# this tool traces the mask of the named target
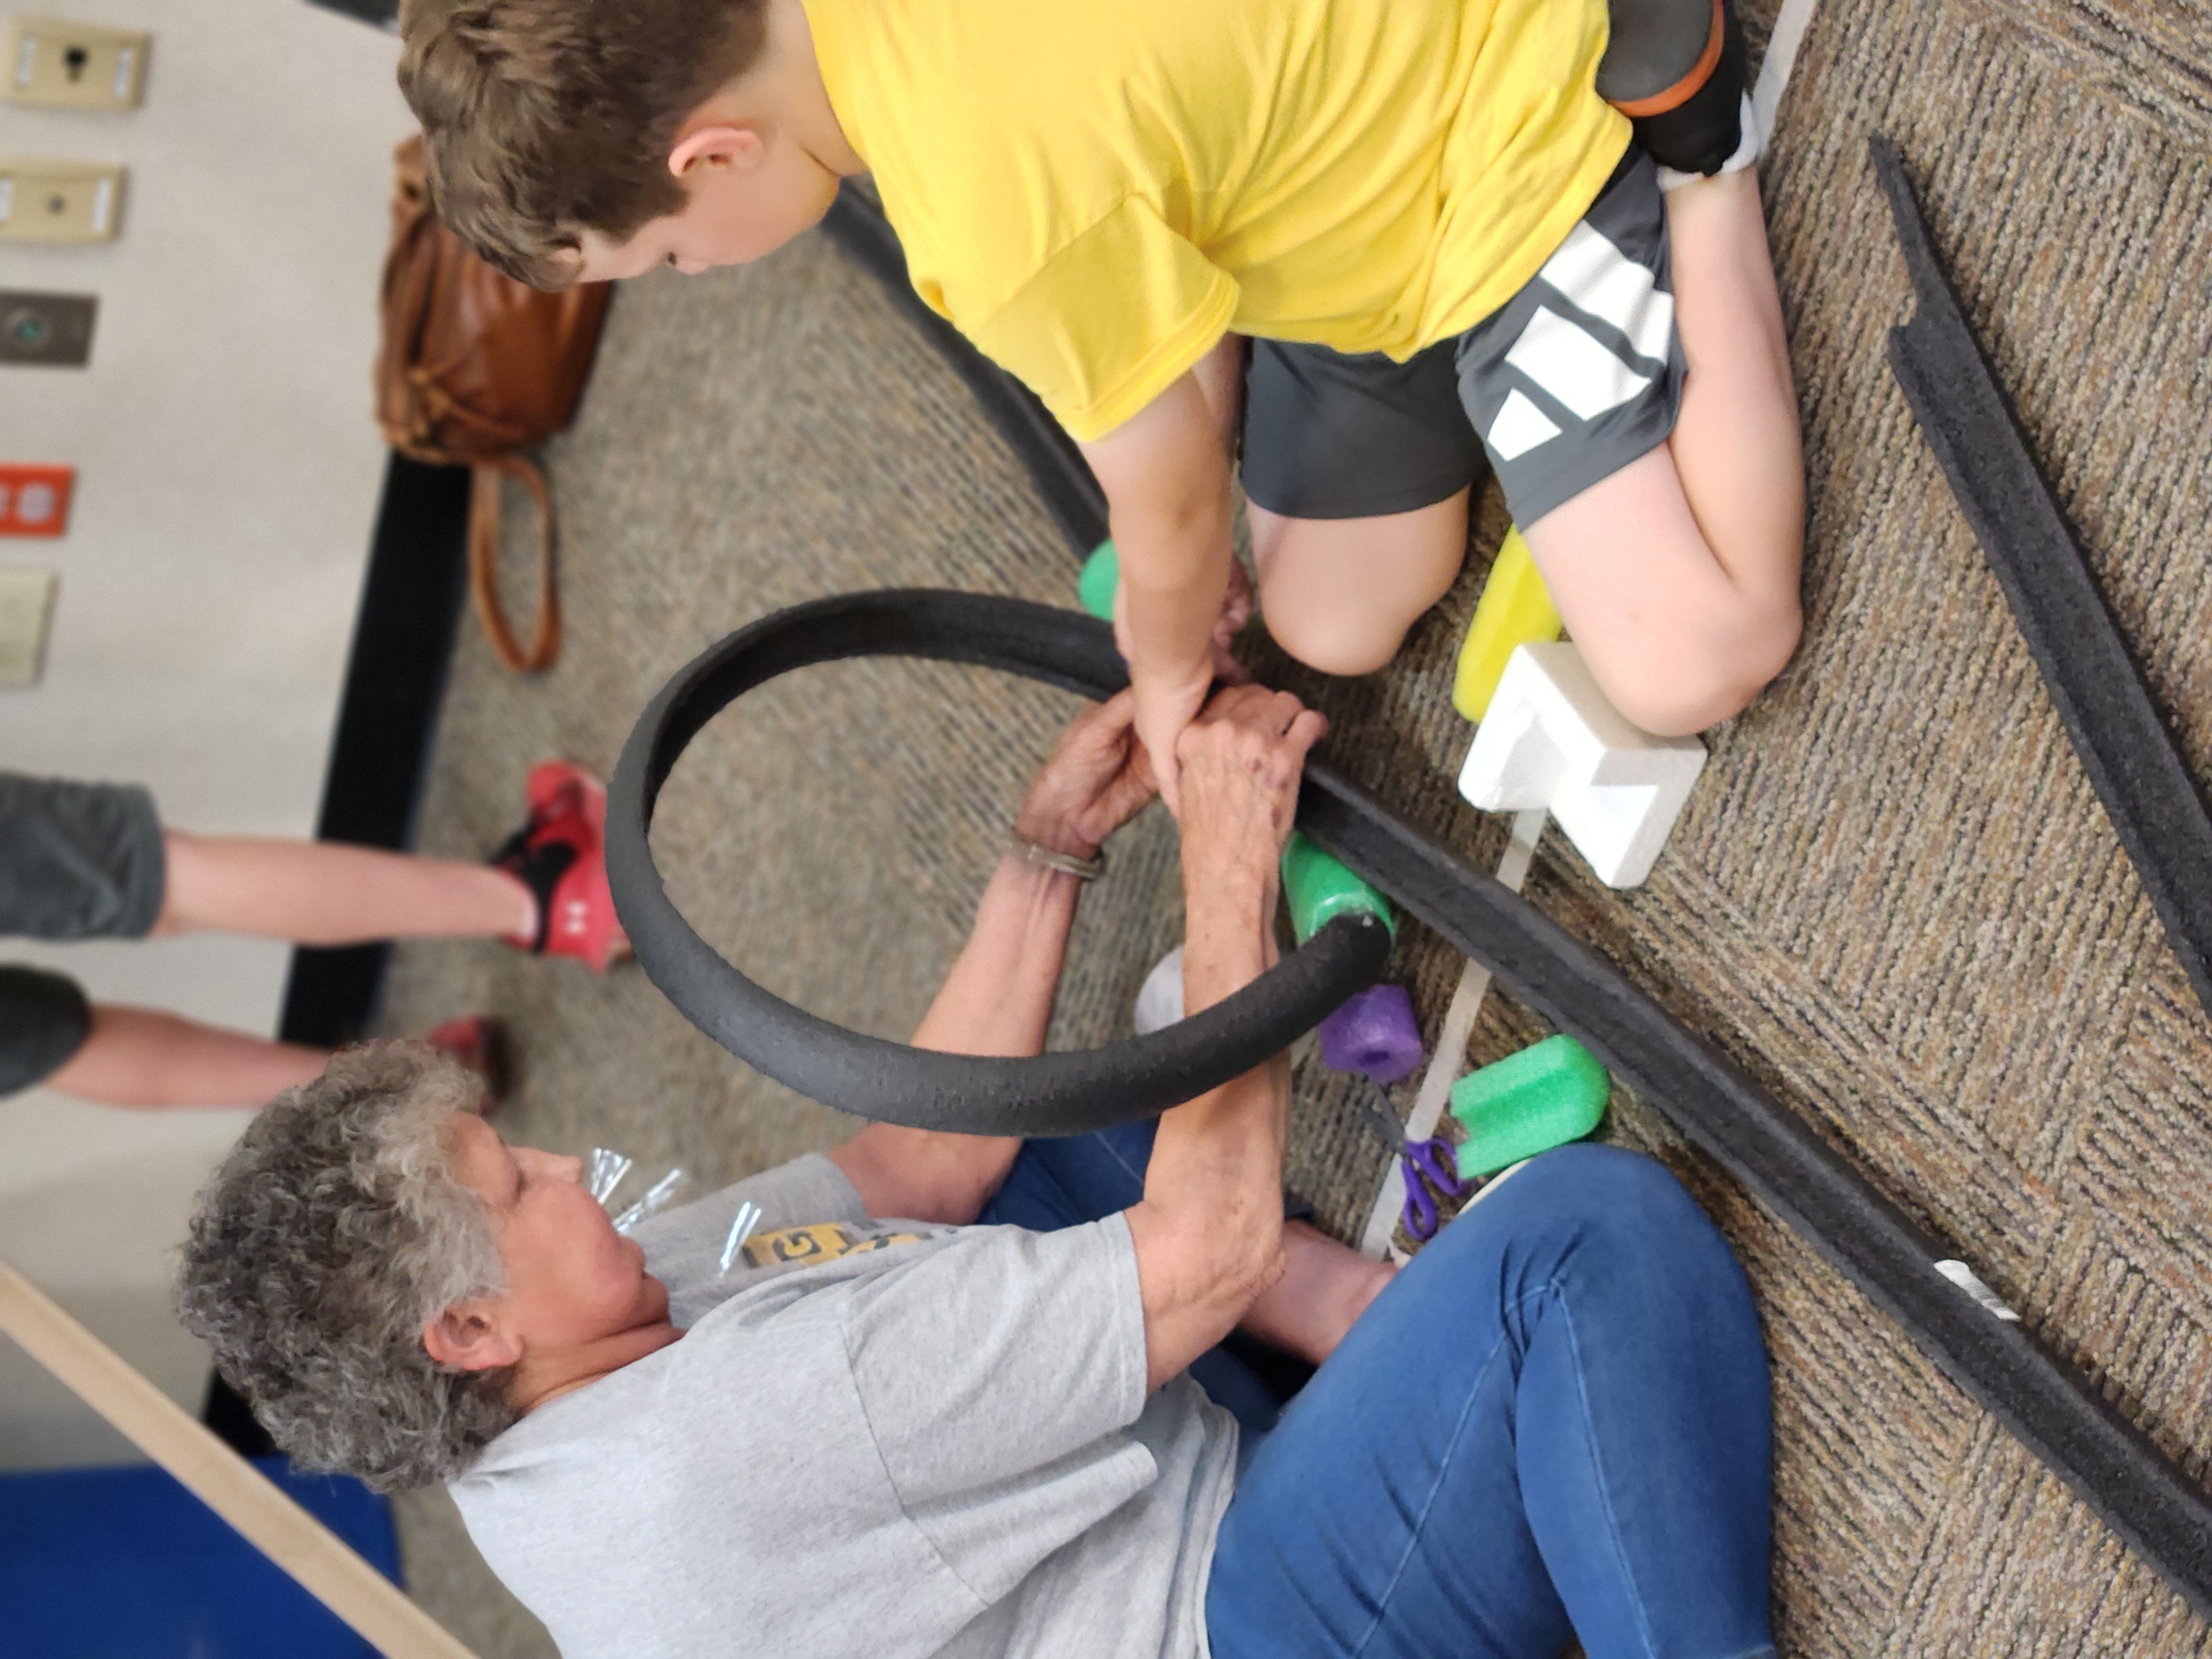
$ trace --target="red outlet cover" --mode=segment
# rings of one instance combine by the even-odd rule
[[[0,536],[52,538],[64,534],[73,489],[76,469],[65,465],[0,462]]]

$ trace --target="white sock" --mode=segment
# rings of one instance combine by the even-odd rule
[[[1750,95],[1747,92],[1742,94],[1740,114],[1741,140],[1737,149],[1719,167],[1719,175],[1737,172],[1754,165],[1763,152],[1763,141]],[[1660,165],[1656,169],[1658,185],[1662,192],[1670,191],[1709,175],[1682,172]]]

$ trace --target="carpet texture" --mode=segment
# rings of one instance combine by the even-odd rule
[[[2174,962],[1882,356],[1911,299],[1864,149],[1870,131],[1898,142],[1955,286],[2199,779],[2212,764],[2212,34],[2205,3],[1820,0],[1781,106],[1765,173],[1774,252],[1802,394],[1811,494],[1804,649],[1753,709],[1708,738],[1713,760],[1648,885],[1614,894],[1548,834],[1528,886],[1533,898],[1805,1115],[2202,1479],[2212,1408],[2212,1033]],[[729,629],[790,601],[867,585],[951,585],[1073,604],[1074,564],[1013,461],[951,376],[858,271],[814,235],[752,268],[626,285],[577,427],[551,447],[571,642],[559,668],[535,682],[504,677],[472,635],[458,660],[420,839],[426,852],[479,854],[509,827],[526,766],[548,752],[609,769],[633,718],[674,667]],[[1774,1605],[1783,1651],[1794,1656],[2212,1656],[2212,1632],[1834,1273],[1633,1100],[1617,1098],[1607,1133],[1665,1157],[1729,1233],[1756,1286],[1773,1359],[1778,1436]],[[951,956],[1025,776],[1072,705],[1054,692],[967,671],[872,662],[806,671],[752,695],[694,744],[666,793],[655,845],[686,914],[750,972],[808,1007],[868,1031],[903,1036]],[[520,1038],[520,1089],[501,1127],[563,1151],[619,1146],[649,1179],[673,1164],[717,1183],[838,1138],[850,1125],[741,1067],[676,1016],[633,968],[605,980],[487,946],[425,943],[398,952],[384,1026],[414,1031],[463,1008],[498,1011]],[[1462,805],[1452,784],[1468,734],[1449,705],[1451,663],[1504,520],[1487,492],[1463,578],[1382,675],[1328,683],[1252,642],[1255,665],[1329,710],[1335,763],[1479,866],[1495,865],[1504,827]],[[1085,1044],[1121,1030],[1144,972],[1179,933],[1172,829],[1156,811],[1115,844],[1109,876],[1085,900],[1054,1042]],[[1343,1086],[1306,1057],[1299,1063],[1289,1181],[1340,1233],[1357,1231],[1386,1164]],[[403,1507],[418,1594],[488,1656],[546,1652],[542,1634],[480,1581],[437,1498]],[[1432,1036],[1460,963],[1413,924],[1396,958]],[[1475,1030],[1478,1064],[1544,1033],[1496,994]]]

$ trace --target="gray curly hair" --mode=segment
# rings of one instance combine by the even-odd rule
[[[423,1323],[452,1303],[504,1287],[495,1243],[480,1199],[452,1175],[444,1136],[453,1115],[475,1109],[482,1081],[472,1073],[421,1042],[380,1042],[339,1053],[316,1082],[288,1091],[255,1118],[199,1197],[179,1266],[179,1306],[185,1327],[210,1344],[218,1371],[248,1401],[277,1445],[305,1468],[352,1474],[381,1492],[450,1480],[517,1417],[503,1398],[507,1371],[463,1373],[439,1366],[422,1347]]]

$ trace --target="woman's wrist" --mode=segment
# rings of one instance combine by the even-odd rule
[[[1083,834],[1070,819],[1061,815],[1045,811],[1032,811],[1026,808],[1016,817],[1010,834],[1018,841],[1076,860],[1087,861],[1097,856],[1100,842]]]

